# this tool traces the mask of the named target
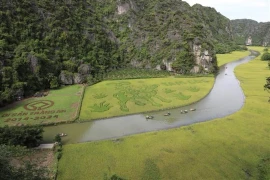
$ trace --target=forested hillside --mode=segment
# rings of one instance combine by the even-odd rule
[[[246,43],[248,38],[250,37],[252,40],[252,45],[263,46],[265,46],[270,45],[270,22],[260,23],[259,23],[256,21],[248,19],[239,19],[237,20],[233,20],[231,21],[233,29],[233,35],[235,40],[237,44],[244,44]]]
[[[111,70],[129,66],[167,70],[179,73],[212,73],[217,71],[216,51],[228,52],[236,48],[232,40],[232,34],[230,20],[218,13],[215,9],[196,5],[190,7],[186,2],[179,0],[166,0],[162,1],[154,0],[120,0],[116,1],[108,0],[99,1],[93,0],[79,0],[75,1],[67,0],[52,1],[46,0],[1,0],[0,6],[0,105],[12,101],[18,97],[28,96],[42,89],[56,88],[63,84],[83,83],[102,79],[103,75]]]

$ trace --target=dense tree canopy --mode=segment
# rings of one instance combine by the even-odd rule
[[[183,73],[189,73],[196,63],[194,53],[194,46],[200,46],[202,52],[207,50],[210,56],[215,57],[215,52],[228,52],[234,50],[236,47],[231,34],[230,20],[222,15],[212,8],[195,5],[191,7],[184,1],[167,0],[163,1],[153,0],[133,0],[129,1],[123,0],[117,1],[105,0],[101,1],[91,0],[63,1],[37,0],[1,0],[0,5],[0,106],[24,96],[28,96],[42,89],[57,88],[61,85],[90,82],[91,83],[101,80],[108,71],[129,66],[144,68],[154,68],[159,65],[165,70],[163,61],[173,62],[173,70]],[[217,64],[215,60],[210,64],[214,72],[217,68]]]
[[[10,127],[6,126],[4,127],[0,127],[0,144],[11,145],[19,145],[29,147],[35,147],[39,145],[43,137],[42,138],[43,129],[42,127],[34,126],[28,126],[16,127],[18,126]]]

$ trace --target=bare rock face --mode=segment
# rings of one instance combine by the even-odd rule
[[[61,71],[59,78],[61,82],[61,84],[68,85],[72,85],[73,83],[73,73],[71,73],[67,71]]]
[[[250,35],[246,41],[246,44],[247,46],[252,45],[252,39]]]
[[[29,61],[30,59],[30,64],[32,72],[35,73],[37,69],[38,64],[38,60],[34,55],[30,54],[28,56]]]
[[[130,7],[131,6],[127,3],[123,4],[117,6],[118,12],[119,15],[123,14],[129,11]]]
[[[82,75],[86,75],[90,74],[90,72],[91,68],[89,64],[81,64],[78,69],[78,73]]]
[[[193,47],[193,51],[195,59],[196,64],[192,70],[191,69],[191,73],[201,73],[201,71],[205,71],[208,72],[212,67],[213,66],[212,61],[213,59],[208,50],[203,50],[201,46],[202,45],[198,45],[194,44]]]
[[[127,13],[131,8],[133,10],[136,11],[138,10],[138,8],[136,4],[135,1],[131,0],[127,1],[129,2],[121,3],[120,0],[118,0],[117,11],[119,15]]]
[[[80,75],[82,74],[75,73],[73,76],[73,82],[76,84],[82,84],[85,80],[84,76]]]
[[[165,67],[163,67],[163,68],[165,68],[167,71],[173,71],[173,69],[172,69],[172,64],[174,62],[168,61],[168,60],[163,60],[163,66],[165,66]],[[160,68],[162,68],[162,64]],[[165,67],[166,67],[166,68]]]

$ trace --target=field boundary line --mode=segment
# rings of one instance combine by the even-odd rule
[[[75,117],[74,118],[72,121],[79,120],[81,110],[82,104],[84,98],[85,92],[85,90],[87,86],[85,85],[83,85],[82,94],[81,95],[80,102],[79,102]]]

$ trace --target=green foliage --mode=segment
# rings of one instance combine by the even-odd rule
[[[4,67],[0,66],[1,75],[0,78],[0,90],[1,100],[0,105],[14,100],[14,84],[21,83],[25,84],[19,89],[23,89],[24,95],[30,95],[42,89],[55,88],[59,87],[58,77],[62,69],[72,73],[77,73],[78,67],[81,63],[89,64],[93,67],[91,73],[94,77],[99,72],[103,72],[112,66],[117,67],[121,67],[118,49],[114,40],[110,40],[108,34],[108,30],[102,25],[97,2],[89,0],[87,1],[82,0],[76,1],[52,1],[46,0],[44,1],[36,0],[32,2],[24,1],[9,1],[5,0],[1,2],[0,11],[1,26],[0,27],[0,62]]]
[[[189,74],[191,70],[195,64],[194,58],[192,53],[184,51],[183,51],[179,53],[178,53],[176,57],[176,59],[172,64],[172,68],[177,72],[183,74]]]
[[[257,168],[257,169],[259,173],[259,180],[266,180],[270,179],[270,159],[269,157],[267,158],[263,158],[259,164]]]
[[[62,141],[61,136],[60,138],[60,134],[57,134],[54,139],[55,142],[61,143]]]
[[[262,57],[261,55],[261,60],[270,60],[270,53],[269,52],[264,52],[266,53],[263,53]]]
[[[26,180],[48,180],[49,178],[49,172],[46,168],[42,167],[38,167],[38,165],[27,161],[23,163],[21,167],[16,167],[12,166],[10,162],[11,162],[12,158],[17,157],[22,157],[30,152],[30,151],[20,146],[12,146],[0,145],[0,174],[1,180],[11,180],[15,179]]]
[[[107,74],[105,78],[105,79],[109,80],[113,80],[130,79],[149,78],[153,78],[164,77],[170,76],[170,73],[167,71],[161,71],[149,69],[142,69],[128,68],[124,68],[126,69],[114,70],[108,73]]]
[[[31,126],[14,127],[10,127],[6,126],[4,127],[0,127],[0,144],[11,145],[19,145],[29,147],[35,147],[39,145],[42,140],[42,136],[43,128],[41,127],[36,126],[30,127]]]
[[[238,45],[234,43],[227,43],[221,44],[223,43],[217,43],[215,47],[216,53],[219,54],[224,54],[231,53],[233,51],[246,51],[247,49],[247,47],[245,46]]]

